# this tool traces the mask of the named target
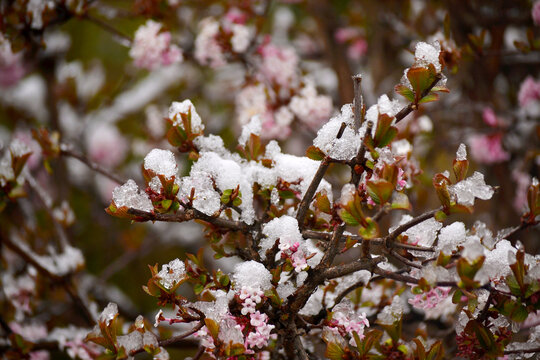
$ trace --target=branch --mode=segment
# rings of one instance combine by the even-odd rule
[[[381,256],[369,259],[359,259],[353,262],[346,264],[339,265],[326,269],[323,274],[324,279],[327,280],[347,275],[360,270],[370,270],[374,268],[377,269],[376,265],[384,260],[385,258]]]
[[[121,44],[127,47],[131,47],[133,42],[132,38],[124,34],[106,22],[100,19],[94,17],[86,13],[82,18],[91,22],[105,30],[111,33],[116,40]]]
[[[420,280],[408,275],[404,275],[396,272],[391,272],[377,267],[373,270],[373,274],[374,273],[381,276],[381,277],[412,284],[418,284]],[[453,281],[439,281],[434,285],[445,287],[457,287],[457,283]]]
[[[330,241],[329,248],[325,251],[324,255],[319,264],[316,268],[320,268],[328,266],[332,263],[334,259],[337,254],[340,240],[345,229],[345,224],[341,224],[335,228]]]
[[[395,230],[390,233],[384,238],[387,245],[392,241],[396,239],[399,235],[418,224],[434,216],[438,211],[442,210],[441,206],[440,208],[432,210],[420,215],[406,223],[397,227]]]
[[[418,106],[418,104],[413,103],[409,103],[406,107],[399,111],[395,116],[396,122],[395,121],[396,124],[402,120],[410,113],[414,110],[417,110]],[[442,78],[442,74],[438,73],[435,77],[435,78],[428,88],[425,89],[421,95],[420,99],[421,99],[428,95],[429,93],[433,88]]]
[[[203,327],[206,325],[202,319],[194,328],[182,334],[175,336],[172,337],[168,339],[160,340],[158,342],[160,347],[163,347],[170,346],[177,343],[186,338],[192,335],[198,331]],[[130,351],[130,356],[134,356],[145,351],[143,347],[138,349]]]
[[[120,178],[116,175],[94,162],[93,162],[85,156],[81,154],[74,152],[69,145],[63,144],[60,146],[61,150],[60,154],[66,156],[74,158],[78,160],[84,164],[91,169],[105,176],[118,184],[124,184],[125,181]]]
[[[148,221],[179,222],[183,222],[197,219],[202,220],[218,227],[222,227],[238,231],[246,231],[250,229],[250,226],[243,222],[230,220],[217,217],[209,216],[195,209],[188,209],[184,211],[179,211],[174,214],[165,214],[148,212],[132,208],[129,208],[127,212],[129,214],[137,217],[136,221],[143,222]]]
[[[504,351],[504,354],[512,354],[531,353],[540,353],[540,347],[536,347],[536,348],[525,349],[507,350]]]
[[[350,182],[356,186],[359,184],[363,170],[363,168],[357,168],[358,166],[362,166],[365,160],[365,156],[366,150],[365,140],[370,138],[372,135],[372,129],[374,125],[372,121],[368,121],[366,131],[358,152],[355,158],[352,159],[349,163],[351,170],[351,178]]]
[[[353,83],[354,87],[354,112],[355,126],[357,130],[362,124],[362,116],[363,100],[361,88],[362,76],[359,74],[352,76]]]
[[[303,229],[305,217],[306,215],[314,195],[328,168],[331,161],[331,157],[326,156],[321,162],[319,167],[310,184],[299,206],[296,218],[301,231]],[[347,124],[343,122],[340,128],[336,137],[337,139],[341,138]]]

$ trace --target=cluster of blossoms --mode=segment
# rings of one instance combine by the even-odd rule
[[[481,53],[483,38],[470,37],[469,50],[436,33],[437,42],[415,44],[413,65],[405,71],[394,91],[404,99],[372,95],[369,83],[386,84],[368,73],[364,101],[355,75],[355,101],[333,114],[332,97],[318,93],[324,82],[315,73],[326,69],[314,39],[313,63],[302,61],[302,46],[294,46],[281,18],[270,33],[261,18],[285,10],[285,3],[296,3],[286,16],[304,17],[302,2],[244,2],[197,5],[174,1],[135,1],[135,13],[163,21],[149,20],[136,31],[129,53],[136,67],[152,70],[135,75],[146,77],[108,103],[97,106],[99,90],[109,91],[97,66],[85,73],[81,62],[63,63],[66,49],[48,38],[27,48],[41,56],[24,64],[41,69],[21,82],[23,53],[0,32],[0,87],[20,82],[6,93],[0,88],[1,104],[24,97],[36,99],[38,112],[13,101],[16,118],[32,111],[27,123],[49,123],[55,131],[33,131],[37,146],[16,132],[25,126],[14,125],[9,144],[0,125],[0,230],[3,299],[0,332],[0,353],[8,358],[50,359],[44,348],[55,347],[74,359],[128,359],[145,352],[155,360],[170,359],[165,346],[198,340],[196,358],[236,359],[317,358],[325,356],[333,360],[356,358],[441,359],[446,351],[471,359],[526,357],[540,351],[540,255],[529,255],[517,238],[522,230],[538,226],[540,210],[540,185],[523,164],[509,166],[518,185],[514,201],[522,211],[519,226],[494,233],[480,220],[469,226],[450,217],[472,213],[477,202],[498,196],[490,178],[479,171],[470,172],[466,144],[461,144],[449,169],[432,176],[433,202],[419,184],[429,184],[429,170],[420,169],[420,145],[441,122],[431,122],[427,116],[410,115],[448,90],[442,70],[456,62],[459,50]],[[72,210],[64,193],[42,191],[68,174],[82,190],[89,184],[87,174],[62,157],[73,158],[112,181],[107,214],[135,222],[199,223],[214,258],[201,249],[196,255],[181,250],[180,257],[160,266],[150,266],[151,277],[142,289],[156,300],[159,308],[153,328],[118,288],[105,284],[120,265],[157,248],[153,241],[190,235],[189,224],[153,225],[117,237],[133,248],[104,269],[99,279],[81,269],[95,259],[85,259],[66,230],[81,212]],[[519,92],[518,124],[494,102],[481,113],[488,131],[480,130],[466,139],[471,158],[480,164],[505,166],[519,154],[511,137],[521,130],[530,134],[540,110],[540,83],[527,76]],[[94,8],[109,16],[117,10],[94,4],[89,14],[84,1],[15,1],[18,12],[5,17],[6,22],[23,21],[18,28],[37,37],[50,25],[76,16],[96,23]],[[243,129],[233,152],[226,128],[223,137],[204,133],[222,125],[203,121],[192,100],[174,101],[166,111],[166,95],[185,90],[182,95],[210,91],[224,74],[235,78],[232,84],[215,86],[224,92]],[[331,47],[333,38],[342,45],[331,57],[358,61],[366,54],[368,34],[352,17],[339,20],[354,25],[328,24],[325,42]],[[274,139],[286,139],[297,128],[317,134],[304,157],[285,152],[299,143],[280,144]],[[124,118],[139,112],[150,102],[161,103],[148,108],[147,128],[130,128],[136,139],[124,139]],[[422,317],[458,336],[450,345],[422,324],[414,335],[401,332]],[[61,291],[74,307],[60,318],[46,297],[57,299]],[[86,156],[61,142],[85,134]],[[428,3],[414,2],[410,13],[431,12]],[[90,328],[64,327],[74,314]],[[201,116],[214,108],[193,95]],[[186,45],[184,54],[165,29],[175,29],[174,36]],[[34,97],[27,84],[53,92]],[[189,18],[200,11],[209,16],[197,24]],[[538,2],[533,8],[533,22],[540,23]],[[317,27],[309,15],[304,28]],[[185,60],[190,64],[156,69]],[[125,171],[127,181],[109,170]],[[53,62],[56,76],[39,76],[50,71]],[[145,129],[152,135],[145,141],[140,139]],[[313,2],[310,12],[324,11]],[[535,151],[526,159],[539,162]],[[394,24],[407,33],[408,24]],[[422,206],[435,207],[420,215]],[[162,9],[177,10],[172,17]],[[109,304],[99,314],[98,304]],[[338,78],[340,68],[329,71]],[[529,38],[531,50],[538,46]],[[176,26],[172,19],[186,21]]]
[[[408,302],[415,307],[423,309],[432,309],[438,305],[445,300],[448,296],[452,288],[445,287],[447,288],[441,287],[436,287],[422,294],[417,294],[413,299],[409,299]]]
[[[181,62],[183,58],[181,49],[177,46],[171,43],[171,34],[167,31],[162,31],[162,25],[149,19],[146,23],[137,29],[133,43],[129,55],[133,58],[135,66],[149,70],[153,70],[159,67]]]

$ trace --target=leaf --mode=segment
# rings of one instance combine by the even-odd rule
[[[316,205],[319,210],[325,213],[330,214],[331,212],[331,205],[329,199],[327,195],[322,193],[323,192],[318,192],[316,195]]]
[[[325,155],[323,151],[318,148],[312,145],[306,151],[306,156],[311,159],[313,160],[320,161],[324,159],[325,157]]]
[[[204,321],[207,328],[208,329],[210,334],[214,340],[215,341],[219,340],[218,339],[219,329],[218,323],[213,320],[209,318],[205,318]]]
[[[408,87],[402,84],[399,84],[394,87],[395,92],[402,96],[410,102],[414,102],[415,98],[414,91]]]
[[[431,63],[429,67],[413,67],[408,70],[406,75],[410,82],[413,90],[415,94],[415,103],[419,103],[421,99],[422,93],[434,82],[436,75],[435,69]]]
[[[380,233],[378,223],[374,221],[370,218],[369,217],[365,219],[367,226],[364,226],[360,227],[358,231],[359,235],[366,239],[372,239],[378,237]]]
[[[413,341],[414,341],[416,345],[415,354],[418,359],[419,360],[424,360],[426,359],[426,355],[425,348],[421,341],[417,338],[414,338]]]
[[[441,341],[436,341],[430,348],[429,352],[428,352],[426,360],[439,360],[443,358],[444,354],[444,349]]]
[[[375,203],[381,205],[385,204],[390,198],[392,194],[394,187],[392,183],[386,180],[382,179],[375,180],[371,180],[367,181],[367,189],[368,193]]]
[[[329,342],[326,349],[325,356],[331,360],[339,360],[343,359],[344,351],[341,347],[341,346],[336,343],[332,342]]]
[[[398,192],[394,192],[392,198],[391,210],[411,210],[411,204],[410,204],[408,196],[406,194]]]
[[[418,104],[421,104],[436,101],[439,99],[439,95],[433,92],[431,92],[419,100]]]
[[[481,325],[478,321],[472,320],[465,326],[465,332],[472,335],[474,334],[479,341],[480,345],[483,349],[488,351],[494,348],[495,342],[493,335],[490,330]]]
[[[360,224],[359,223],[352,214],[350,214],[347,210],[343,209],[339,212],[339,213],[340,218],[348,225],[353,226],[357,226]]]

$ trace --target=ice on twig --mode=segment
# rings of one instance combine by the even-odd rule
[[[454,185],[448,187],[450,194],[456,197],[459,204],[470,206],[474,205],[474,199],[477,198],[484,200],[487,200],[491,198],[494,192],[493,188],[485,183],[484,175],[478,172],[474,172],[472,176],[459,182]]]
[[[124,185],[117,187],[113,190],[113,198],[114,204],[118,207],[123,207],[123,206],[143,211],[150,212],[154,209],[151,201],[145,192],[139,191],[137,184],[130,178]]]
[[[173,153],[168,150],[154,149],[149,152],[144,159],[144,169],[153,171],[157,175],[162,175],[169,178],[176,175],[177,171],[177,165]]]
[[[185,274],[185,267],[184,263],[177,258],[167,264],[163,265],[161,271],[157,274],[160,278],[160,282],[166,289],[170,289],[184,278]]]
[[[118,315],[118,309],[117,304],[110,302],[107,306],[102,312],[99,317],[99,321],[104,323],[108,326],[109,326],[111,321]]]
[[[467,160],[467,152],[465,144],[461,143],[456,153],[456,160],[460,161],[464,161]]]

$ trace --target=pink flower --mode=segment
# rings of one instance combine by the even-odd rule
[[[171,36],[170,32],[161,32],[162,24],[149,20],[146,23],[138,28],[135,34],[135,38],[129,54],[134,60],[135,66],[149,70],[153,70],[161,66],[169,65],[176,62],[181,62],[183,58],[181,50],[175,45],[171,45]]]
[[[357,28],[351,27],[344,27],[336,30],[334,34],[336,41],[340,43],[344,43],[348,41],[353,39],[359,35],[359,32]]]
[[[526,208],[528,203],[527,199],[527,195],[528,189],[531,183],[531,179],[530,175],[524,172],[515,169],[512,173],[512,178],[517,184],[513,203],[514,209],[519,212],[521,212]]]
[[[427,309],[431,309],[438,305],[442,301],[448,297],[451,288],[447,287],[437,287],[432,289],[425,293],[416,295],[413,299],[409,299],[408,302],[415,307],[420,308],[425,310]]]
[[[299,60],[295,50],[292,48],[281,47],[268,43],[261,46],[258,50],[262,58],[262,61],[259,66],[259,69],[264,78],[283,88],[290,88],[292,84],[296,82],[297,78],[297,68]]]
[[[315,129],[320,127],[323,122],[327,121],[331,114],[333,109],[332,101],[331,97],[317,94],[317,91],[313,82],[308,80],[305,85],[298,94],[293,97],[290,102],[289,107],[293,113],[297,116],[299,120]]]
[[[482,114],[483,120],[486,124],[493,127],[497,127],[499,122],[493,110],[489,107],[485,107]]]
[[[22,56],[21,52],[15,53],[12,52],[11,44],[9,40],[7,39],[0,33],[0,87],[6,87],[11,86],[17,83],[25,74],[25,69],[22,60]]]
[[[398,168],[398,174],[396,188],[397,191],[401,191],[407,184],[406,180],[403,179],[404,170],[400,168]]]
[[[506,161],[510,159],[510,154],[503,149],[501,141],[503,133],[497,133],[492,135],[484,135],[478,134],[470,136],[468,140],[471,154],[474,160],[480,163],[487,164],[492,164]]]
[[[540,1],[536,1],[533,5],[532,10],[532,17],[535,25],[540,25]]]
[[[225,65],[226,61],[223,51],[217,40],[219,33],[220,24],[212,18],[206,18],[199,23],[200,31],[195,41],[195,57],[200,64],[209,66],[215,68]]]
[[[123,161],[127,153],[128,145],[126,140],[117,129],[116,127],[108,124],[101,124],[90,128],[87,133],[86,140],[89,157],[93,161],[110,168],[115,167]]]
[[[524,107],[532,101],[540,99],[540,83],[534,81],[534,79],[529,75],[522,83],[518,95],[518,99],[520,106]]]
[[[347,56],[352,60],[358,61],[359,60],[367,53],[367,43],[364,38],[359,38],[359,39],[353,42],[352,43],[347,50]]]

